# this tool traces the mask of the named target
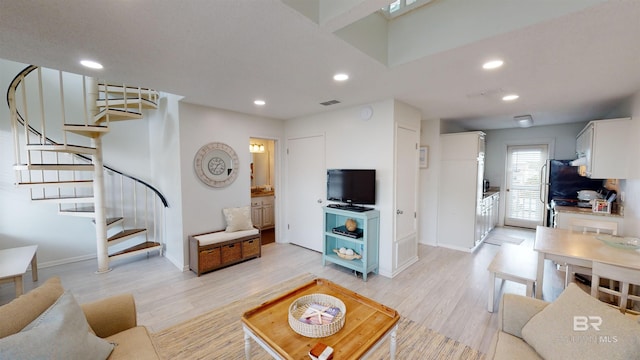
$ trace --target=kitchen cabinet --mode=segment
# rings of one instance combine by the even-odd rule
[[[484,162],[485,134],[481,132],[463,132],[465,133],[444,134],[440,136],[440,146],[441,154],[439,187],[440,199],[438,203],[437,237],[438,245],[454,249],[466,251],[473,251],[481,242],[486,231],[485,218],[482,213],[489,208],[484,207],[483,196]]]
[[[362,273],[363,281],[367,281],[367,274],[370,272],[378,273],[379,261],[379,210],[371,210],[363,212],[357,212],[327,207],[323,207],[324,219],[324,231],[322,253],[322,265],[325,266],[327,262],[331,262],[358,272]],[[344,226],[348,219],[352,219],[356,221],[357,227],[356,235],[346,234],[341,234],[339,228]],[[358,259],[345,259],[336,254],[333,250],[342,248],[352,249],[352,250],[362,257]]]
[[[499,214],[499,192],[493,192],[484,197],[480,203],[480,214],[476,220],[476,238],[475,242],[479,243],[484,240],[489,233],[497,226]]]
[[[275,227],[274,210],[274,196],[262,196],[260,197],[253,197],[251,205],[251,216],[253,225],[260,229],[267,229]]]
[[[593,121],[589,122],[583,130],[578,134],[576,142],[576,152],[579,160],[577,163],[581,165],[579,171],[581,175],[591,178],[604,179],[626,179],[628,174],[627,156],[623,154],[629,143],[628,140],[631,123],[630,118],[614,119]]]

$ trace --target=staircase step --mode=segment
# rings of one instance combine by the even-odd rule
[[[106,218],[106,225],[107,229],[120,225],[123,223],[124,219],[123,217],[115,217],[111,218]],[[91,221],[95,224],[95,219]]]
[[[120,225],[123,222],[124,218],[122,217],[115,217],[113,218],[108,218],[106,219],[106,223],[107,229]]]
[[[15,170],[51,171],[61,171],[65,170],[70,171],[94,171],[94,164],[29,164],[20,164],[18,165],[14,165]]]
[[[98,107],[104,107],[115,108],[125,108],[125,103],[127,108],[138,108],[138,104],[141,104],[141,107],[145,109],[157,109],[157,103],[145,98],[140,98],[136,97],[127,97],[125,102],[125,98],[109,98],[107,102],[105,99],[97,99],[96,103]]]
[[[69,209],[62,209],[57,212],[61,215],[64,215],[82,217],[89,217],[93,218],[95,214],[95,210],[93,206],[89,206],[87,207],[80,207]]]
[[[123,250],[110,255],[109,256],[110,261],[112,260],[119,259],[140,254],[144,253],[148,253],[152,251],[158,251],[160,255],[162,251],[162,244],[155,242],[151,242],[147,241],[147,242],[142,243]]]
[[[73,145],[55,144],[57,145],[49,144],[44,145],[40,144],[27,144],[26,149],[30,151],[42,151],[61,152],[79,154],[83,154],[94,155],[98,152],[95,148],[75,145]]]
[[[107,115],[109,115],[109,121],[121,121],[137,119],[142,119],[143,117],[142,113],[132,111],[128,111],[121,109],[113,109],[112,108],[103,110],[94,116],[94,123],[99,124],[107,121]]]
[[[125,241],[130,239],[147,233],[147,229],[126,229],[111,236],[107,239],[109,246],[114,245]]]
[[[101,92],[105,92],[113,94],[123,94],[123,92],[130,95],[136,95],[140,92],[143,98],[148,99],[159,98],[159,92],[155,90],[147,88],[143,88],[133,87],[128,86],[125,88],[121,85],[106,84],[102,83],[98,85],[98,90]]]
[[[34,182],[21,182],[16,184],[17,187],[26,188],[54,187],[93,187],[93,180],[70,180],[68,181],[56,181]]]
[[[54,196],[50,196],[39,198],[33,198],[30,200],[37,202],[44,202],[65,203],[94,203],[95,201],[94,196],[84,196],[62,195],[56,195]]]
[[[98,125],[91,125],[69,124],[63,125],[63,130],[80,135],[85,136],[92,138],[96,138],[105,134],[110,131],[108,126]]]

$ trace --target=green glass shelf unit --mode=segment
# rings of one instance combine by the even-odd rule
[[[353,270],[362,273],[363,280],[367,281],[367,274],[371,272],[378,274],[379,268],[379,210],[371,210],[363,212],[357,212],[333,208],[323,207],[324,221],[324,227],[322,264],[324,267],[328,261]],[[362,232],[362,236],[355,238],[334,232],[332,229],[344,226],[348,219],[352,219],[356,221],[358,230]],[[333,250],[342,248],[353,249],[355,253],[359,254],[362,258],[350,260],[339,257]]]

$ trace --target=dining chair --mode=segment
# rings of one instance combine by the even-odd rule
[[[608,264],[597,262],[593,262],[592,277],[591,296],[599,299],[599,292],[605,293],[619,298],[618,307],[622,313],[627,312],[634,307],[628,303],[638,302],[640,305],[640,296],[630,293],[630,286],[640,285],[640,270]],[[599,285],[600,278],[605,278],[618,281],[620,286],[618,291],[616,288],[607,288]],[[636,313],[636,311],[630,311]]]
[[[589,233],[594,233],[599,234],[604,233],[612,235],[617,235],[618,231],[618,223],[609,221],[607,221],[575,218],[570,220],[569,229],[574,232]],[[591,268],[568,264],[566,264],[565,283],[565,288],[569,282],[573,282],[575,273],[591,276]],[[615,285],[613,281],[609,281],[612,288]]]

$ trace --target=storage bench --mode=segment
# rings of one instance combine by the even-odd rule
[[[245,230],[233,232],[226,232],[223,230],[189,236],[189,248],[190,256],[189,263],[190,269],[198,275],[249,259],[261,256],[261,235],[260,230],[254,228],[250,230]]]

